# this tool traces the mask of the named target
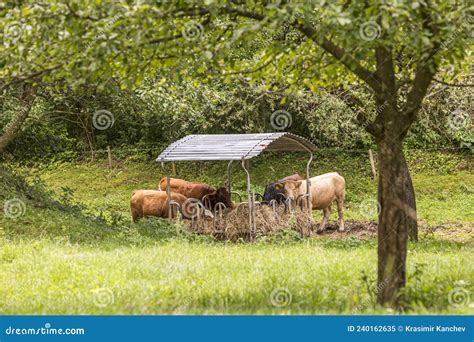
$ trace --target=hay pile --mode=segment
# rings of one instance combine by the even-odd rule
[[[317,225],[309,215],[299,207],[293,208],[292,213],[285,211],[285,206],[281,205],[276,207],[276,212],[273,211],[272,207],[265,205],[256,207],[255,215],[256,229],[253,235],[258,238],[262,236],[274,234],[290,229],[297,231],[303,237],[309,237],[311,233],[316,231]],[[218,217],[214,220],[207,220],[205,225],[201,219],[200,224],[193,229],[188,221],[188,229],[192,232],[211,235],[220,240],[226,240],[235,241],[242,239],[247,241],[251,239],[248,221],[248,207],[245,206],[238,209],[234,209],[221,217]]]

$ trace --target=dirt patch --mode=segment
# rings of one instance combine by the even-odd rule
[[[305,238],[313,236],[317,236],[338,239],[345,239],[349,237],[353,237],[364,240],[376,238],[378,225],[376,221],[367,221],[345,220],[345,230],[342,232],[338,231],[338,226],[336,221],[331,221],[323,232],[316,232],[320,224],[308,216],[305,211],[297,207],[293,213],[286,213],[283,207],[277,208],[277,216],[269,206],[257,207],[256,214],[256,227],[255,238],[263,236],[275,234],[290,229],[295,231]],[[191,228],[190,222],[188,221],[188,229],[196,233],[210,235],[219,240],[228,240],[232,241],[243,240],[247,241],[251,238],[248,226],[248,208],[240,208],[242,209],[232,211],[224,217],[217,218],[216,222],[208,220],[205,226],[202,221],[198,227]],[[474,225],[457,223],[433,226],[429,226],[425,221],[419,221],[419,235],[421,239],[424,237],[433,237],[446,240],[461,242],[474,241]]]
[[[329,223],[324,232],[318,232],[319,222],[316,222],[312,217],[308,216],[307,212],[298,207],[291,212],[286,211],[284,206],[277,207],[275,213],[270,206],[258,206],[255,213],[256,229],[253,235],[257,238],[261,236],[276,234],[290,229],[296,231],[304,238],[316,235],[325,236],[330,236],[333,238],[345,238],[352,236],[362,239],[367,239],[376,237],[377,233],[377,223],[370,221],[366,222],[351,220],[345,221],[345,229],[342,233],[338,231],[338,227],[336,222]],[[201,220],[198,225],[195,221],[194,226],[188,221],[187,228],[191,231],[200,234],[210,235],[219,240],[228,240],[232,241],[243,240],[247,241],[251,239],[251,235],[249,230],[248,213],[248,207],[242,207],[237,210],[233,210],[221,217],[216,217],[216,221],[208,220],[205,223]]]
[[[464,223],[449,223],[441,225],[430,226],[423,221],[419,223],[419,232],[421,236],[435,237],[441,239],[453,241],[460,242],[474,241],[474,224],[472,223],[462,224]]]
[[[458,242],[474,241],[474,224],[469,224],[457,223],[432,226],[423,221],[418,222],[419,238],[430,237]],[[329,224],[324,232],[319,235],[340,239],[346,238],[352,236],[362,239],[376,238],[378,226],[377,222],[371,221],[363,221],[349,220],[345,222],[345,232],[339,232],[338,230],[337,223],[333,222]]]
[[[345,223],[345,229],[342,233],[338,231],[338,226],[336,222],[330,222],[323,233],[318,233],[323,236],[330,236],[334,238],[338,238],[342,239],[347,237],[352,236],[362,239],[368,239],[373,238],[377,236],[377,230],[378,226],[376,222],[372,221],[364,221],[347,220]]]

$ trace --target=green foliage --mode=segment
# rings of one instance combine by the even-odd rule
[[[315,96],[309,92],[287,95],[277,91],[269,91],[243,83],[235,83],[232,87],[217,83],[213,85],[201,84],[195,87],[189,83],[164,83],[158,87],[152,81],[131,92],[121,90],[113,83],[102,92],[94,92],[95,87],[83,87],[81,91],[51,92],[49,99],[38,102],[20,134],[11,144],[3,158],[7,160],[40,161],[70,161],[89,158],[93,155],[98,158],[107,157],[106,146],[112,146],[114,159],[132,158],[137,161],[150,160],[158,155],[165,146],[188,134],[201,133],[235,133],[276,131],[271,122],[271,114],[277,110],[283,109],[291,115],[291,124],[286,130],[310,139],[318,146],[346,149],[362,149],[373,146],[372,137],[354,122],[354,112],[346,105],[341,97],[324,92]],[[408,134],[406,145],[412,148],[469,148],[472,131],[463,127],[456,129],[445,129],[449,115],[456,107],[442,97],[435,101],[427,101],[421,113],[421,118]],[[101,110],[109,111],[113,115],[114,125],[105,130],[96,129],[93,124],[94,113]],[[4,123],[8,122],[18,106],[6,95],[4,105],[5,112]],[[452,91],[443,91],[453,100],[460,101],[463,93]],[[287,101],[281,105],[283,97]],[[368,112],[375,110],[369,107]]]
[[[438,152],[426,153],[426,151],[418,150],[411,150],[406,154],[406,158],[410,165],[410,169],[416,173],[421,173],[437,175],[453,174],[460,170],[468,170],[473,164],[472,154],[467,153],[463,154],[444,152]]]
[[[33,1],[7,2],[0,9],[0,25],[4,38],[0,48],[0,79],[7,92],[1,95],[5,115],[0,118],[0,126],[4,127],[18,105],[10,92],[18,78],[40,84],[41,89],[32,114],[20,136],[8,149],[17,158],[31,159],[48,157],[64,160],[93,156],[96,149],[102,156],[107,145],[117,148],[144,150],[150,155],[168,143],[190,133],[218,133],[271,131],[270,116],[275,110],[287,110],[292,116],[292,124],[288,130],[314,140],[318,146],[353,148],[370,146],[374,142],[353,120],[355,113],[344,104],[345,93],[357,95],[363,102],[364,117],[372,119],[377,112],[373,95],[364,88],[352,73],[355,61],[371,70],[375,63],[373,49],[381,43],[393,49],[397,81],[400,85],[398,101],[402,104],[415,73],[431,48],[439,46],[432,59],[440,65],[439,78],[458,81],[468,68],[472,59],[472,48],[468,45],[470,9],[449,1],[438,1],[430,8],[423,2],[414,1],[325,2],[253,3],[246,7],[247,12],[263,15],[265,20],[254,20],[242,15],[241,8],[232,2],[208,1],[205,7],[198,1],[153,3],[145,1],[138,3],[123,0],[106,3],[102,1],[61,1],[38,4]],[[444,90],[439,85],[429,94],[418,124],[413,127],[406,141],[410,147],[447,146],[471,148],[473,139],[471,125],[446,129],[448,116],[457,110],[470,114],[465,89]],[[354,54],[354,60],[337,63],[318,46],[325,37],[330,37],[333,43]],[[114,116],[114,125],[106,130],[98,130],[91,124],[96,111],[108,111]],[[296,28],[297,24],[313,26],[318,34],[312,41]],[[426,26],[426,16],[437,28],[435,37]]]

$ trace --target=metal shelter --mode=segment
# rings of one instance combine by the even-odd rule
[[[228,189],[231,193],[231,168],[232,162],[240,160],[243,168],[247,176],[247,187],[249,214],[249,226],[251,233],[255,231],[255,220],[254,216],[255,208],[255,195],[251,190],[250,174],[246,164],[248,164],[250,159],[259,155],[264,151],[281,152],[308,152],[310,156],[306,165],[307,194],[309,194],[309,168],[313,158],[313,153],[318,149],[315,145],[304,138],[294,134],[285,132],[269,133],[231,134],[207,134],[189,135],[171,144],[157,157],[156,161],[160,162],[161,166],[167,177],[167,190],[168,198],[171,202],[170,185],[170,174],[165,167],[165,162],[184,161],[229,161],[227,168],[228,182]]]

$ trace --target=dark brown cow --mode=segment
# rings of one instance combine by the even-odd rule
[[[190,182],[182,179],[170,178],[170,188],[171,192],[178,193],[183,195],[188,198],[195,198],[203,201],[205,195],[208,199],[212,209],[218,202],[222,202],[228,208],[232,208],[233,206],[231,199],[231,195],[225,187],[223,187],[216,189],[204,183]],[[163,177],[160,181],[159,187],[161,191],[166,191],[166,186],[167,184],[166,177]]]
[[[137,222],[140,218],[148,216],[153,216],[165,218],[168,218],[170,209],[168,199],[166,192],[153,190],[138,190],[133,192],[130,203],[132,221]],[[183,207],[183,203],[188,199],[184,195],[171,192],[171,200],[176,202]],[[191,219],[190,215],[194,215],[194,211],[190,209],[187,210],[183,208],[182,212],[185,219]],[[207,209],[204,215],[208,218],[212,218],[212,214]],[[171,217],[174,218],[176,215],[176,208],[172,207]]]
[[[222,202],[225,206],[227,208],[233,208],[233,204],[231,200],[231,196],[227,189],[228,188],[222,187],[217,189],[213,192],[211,193],[206,197],[209,199],[210,207],[211,208],[213,209],[217,203]]]
[[[170,191],[181,194],[188,198],[195,198],[201,200],[206,195],[213,193],[216,189],[204,183],[191,182],[181,179],[174,178],[170,178]],[[167,178],[163,177],[160,181],[159,186],[159,190],[166,191],[167,182]]]

